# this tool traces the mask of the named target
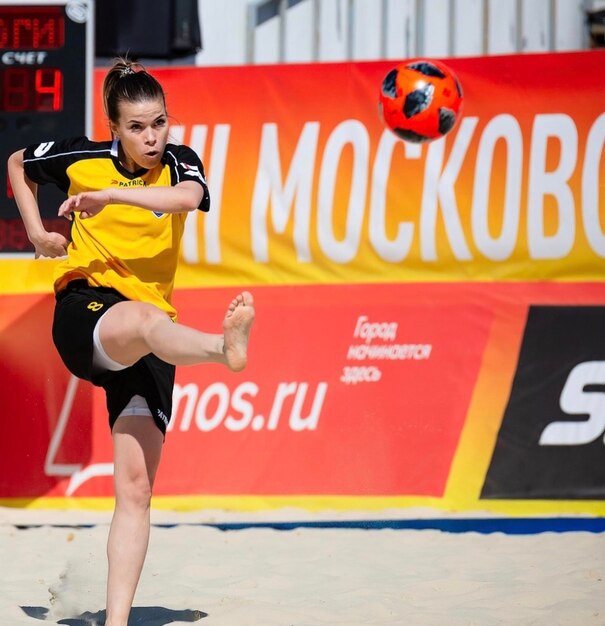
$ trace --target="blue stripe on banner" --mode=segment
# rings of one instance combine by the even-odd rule
[[[605,517],[591,518],[575,517],[557,518],[461,518],[368,520],[304,521],[276,522],[226,522],[208,523],[204,522],[194,523],[152,523],[152,526],[159,528],[175,528],[183,526],[198,526],[215,528],[224,531],[235,531],[251,529],[271,529],[281,531],[288,531],[303,528],[321,529],[402,530],[437,530],[449,533],[461,533],[472,532],[484,534],[499,533],[514,535],[528,535],[549,532],[563,533],[568,532],[581,532],[600,533],[605,532]],[[61,528],[91,528],[99,524],[15,524],[16,528],[24,530],[45,526]]]
[[[333,529],[355,529],[378,530],[384,529],[405,530],[438,530],[451,533],[475,532],[483,534],[500,533],[515,535],[523,535],[547,532],[587,532],[598,533],[605,532],[605,518],[582,518],[578,517],[558,518],[510,518],[420,519],[321,521],[263,522],[235,522],[193,524],[213,527],[226,531],[262,528],[287,531],[302,528]],[[153,524],[159,527],[174,527],[182,524]]]

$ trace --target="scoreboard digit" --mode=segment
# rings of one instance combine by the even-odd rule
[[[91,103],[94,31],[93,25],[94,7],[93,0],[62,0],[42,2],[11,2],[0,0],[0,158],[3,170],[0,176],[0,254],[30,253],[33,249],[28,240],[13,197],[6,169],[6,162],[11,153],[34,143],[90,134],[92,120]],[[57,217],[57,210],[64,197],[58,190],[49,186],[39,186],[38,196],[42,219],[47,228],[68,234],[69,221]]]

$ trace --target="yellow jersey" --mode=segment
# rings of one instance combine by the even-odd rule
[[[158,213],[143,208],[121,204],[109,204],[96,216],[82,220],[77,212],[73,214],[70,243],[67,250],[67,258],[56,267],[54,278],[55,293],[62,290],[70,280],[85,278],[91,287],[111,287],[128,299],[151,303],[168,313],[175,320],[176,312],[171,301],[186,213]],[[55,142],[50,141],[25,148],[24,165],[26,175],[37,184],[55,184],[68,195],[114,187],[152,186],[173,186],[185,180],[194,180],[204,187],[204,196],[198,210],[209,211],[210,202],[203,166],[197,154],[187,146],[167,144],[160,164],[152,170],[141,169],[131,174],[120,163],[118,157],[118,141],[94,142],[84,136]]]

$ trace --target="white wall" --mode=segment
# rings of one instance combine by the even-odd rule
[[[418,36],[417,29],[417,4],[416,0],[388,0],[386,8],[387,12],[385,22],[386,22],[385,43],[385,57],[390,58],[409,58],[415,55],[417,47]]]
[[[604,0],[463,0],[305,0],[285,11],[283,24],[279,15],[253,29],[248,29],[249,13],[266,0],[199,0],[204,50],[195,57],[198,65],[236,65],[248,62],[260,63],[390,59],[424,56],[444,57],[525,52],[581,50],[586,44],[585,9],[590,6],[601,8]]]
[[[485,47],[484,26],[487,10],[486,3],[482,0],[459,0],[454,4],[453,21],[453,26],[451,48],[451,56],[475,56],[485,53]]]
[[[198,0],[198,5],[201,24],[203,50],[196,57],[196,64],[205,66],[238,65],[244,63],[246,58],[246,43],[247,9],[250,0]]]
[[[285,28],[287,35],[284,44],[284,55],[285,61],[308,62],[314,61],[316,56],[316,39],[314,31],[314,17],[315,3],[308,0],[289,9],[286,13],[285,19],[286,21]]]

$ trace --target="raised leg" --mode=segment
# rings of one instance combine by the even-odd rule
[[[230,302],[223,321],[223,334],[206,333],[174,322],[163,312],[150,304],[130,301],[119,303],[110,308],[100,321],[99,337],[106,353],[112,360],[124,365],[131,365],[150,352],[167,362],[176,365],[190,365],[211,362],[222,363],[234,371],[240,371],[246,366],[248,340],[255,313],[252,295],[248,292],[243,292]]]

